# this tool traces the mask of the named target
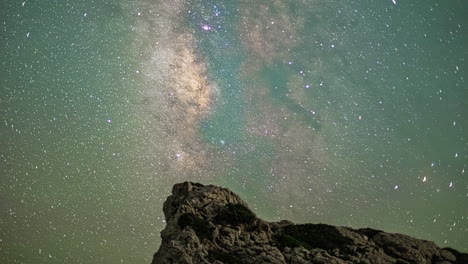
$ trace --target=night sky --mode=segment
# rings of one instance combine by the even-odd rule
[[[79,0],[21,1],[2,1],[0,8],[0,263],[149,263],[160,244],[159,232],[165,227],[162,205],[174,184],[186,180],[227,187],[240,195],[261,218],[270,221],[288,219],[298,223],[308,222],[372,228],[401,233],[436,242],[440,246],[468,252],[468,3],[460,0],[381,0],[377,1],[313,0],[181,0],[107,1]]]

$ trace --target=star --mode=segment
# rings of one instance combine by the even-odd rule
[[[207,24],[203,24],[201,27],[202,30],[205,31],[211,31],[212,29],[212,27],[211,26]]]

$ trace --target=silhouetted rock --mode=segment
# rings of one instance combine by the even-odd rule
[[[379,264],[388,264],[433,263],[438,264],[467,263],[468,255],[449,248],[443,249],[436,246],[433,242],[422,240],[399,234],[393,234],[367,228],[357,230],[346,227],[340,227],[323,224],[295,224],[285,220],[274,223],[267,222],[257,218],[244,201],[230,190],[216,186],[186,182],[174,185],[171,196],[167,198],[163,208],[167,223],[166,228],[161,232],[162,244],[153,259],[153,264],[191,264],[204,263],[208,264],[285,263],[297,264],[304,263],[342,264],[346,263]]]

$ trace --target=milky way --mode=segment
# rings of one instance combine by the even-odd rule
[[[0,11],[2,36],[0,122],[0,263],[149,263],[160,242],[159,233],[165,226],[162,204],[175,183],[188,180],[227,187],[239,194],[261,218],[271,221],[318,222],[355,227],[370,227],[435,241],[439,246],[468,251],[468,127],[467,58],[468,35],[465,4],[434,1],[379,1],[373,4],[354,1],[246,1],[183,0],[169,1],[122,1],[109,2],[67,1],[9,3]]]

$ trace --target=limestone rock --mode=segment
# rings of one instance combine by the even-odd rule
[[[468,263],[468,255],[449,248],[443,249],[436,246],[433,242],[422,240],[399,234],[393,234],[371,229],[354,229],[323,224],[304,224],[296,225],[289,221],[269,222],[258,219],[239,196],[227,189],[211,185],[206,186],[198,183],[185,182],[174,185],[172,193],[165,202],[163,208],[167,224],[166,228],[161,232],[162,244],[154,256],[152,264],[241,264],[254,263],[291,264],[319,263],[328,264],[349,264],[353,263],[372,264],[405,264],[416,263],[455,264]]]

